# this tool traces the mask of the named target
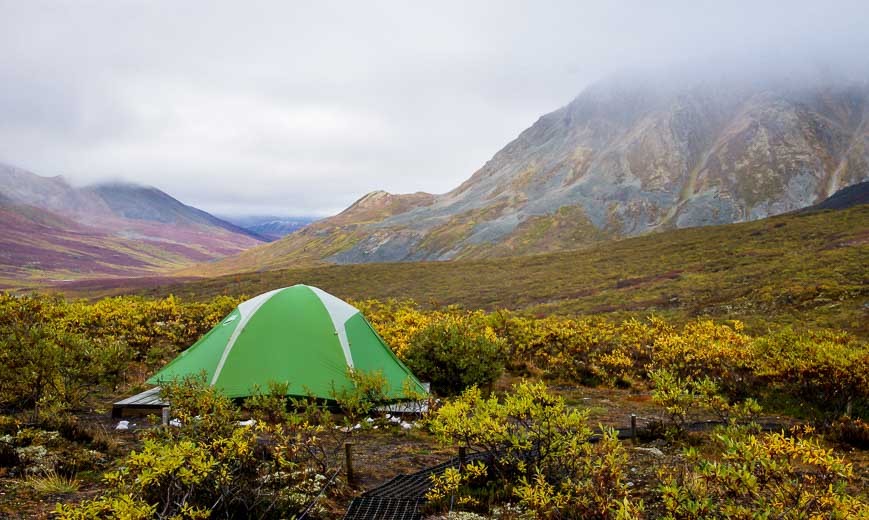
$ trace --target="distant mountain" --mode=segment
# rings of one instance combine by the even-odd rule
[[[206,265],[199,265],[178,274],[195,276],[252,271],[292,265],[309,265],[319,263],[325,258],[341,253],[376,231],[372,229],[375,224],[391,216],[404,213],[414,208],[430,204],[436,196],[424,193],[397,195],[379,191],[367,194],[339,214],[329,218],[317,221],[279,240]]]
[[[251,231],[214,216],[206,212],[184,204],[165,193],[153,187],[124,183],[105,183],[85,188],[97,194],[109,207],[113,213],[126,219],[157,222],[165,224],[196,224],[221,228],[231,232],[250,236],[259,241],[264,241],[263,237]]]
[[[286,217],[259,215],[229,216],[221,215],[219,218],[235,225],[266,239],[270,242],[279,239],[300,229],[314,222],[317,218],[304,216],[296,217]]]
[[[662,230],[754,220],[810,206],[841,188],[869,179],[869,86],[866,82],[740,79],[723,77],[687,81],[640,77],[620,77],[592,85],[566,106],[544,116],[505,147],[460,186],[445,194],[390,195],[384,192],[371,193],[340,214],[318,222],[283,239],[207,266],[205,272],[213,274],[280,268],[307,263],[354,263],[494,257],[570,249],[596,242]]]
[[[126,184],[103,184],[82,188],[71,187],[62,177],[43,177],[19,168],[0,164],[0,263],[0,285],[17,286],[50,281],[96,277],[143,276],[181,268],[194,263],[208,261],[238,252],[264,241],[254,234],[180,202],[156,188]]]

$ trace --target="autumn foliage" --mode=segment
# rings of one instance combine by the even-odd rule
[[[429,501],[443,505],[453,501],[464,509],[488,512],[493,505],[510,505],[535,518],[636,518],[652,511],[674,518],[747,517],[749,511],[805,511],[802,517],[844,518],[867,513],[865,496],[853,493],[857,476],[850,465],[807,433],[760,433],[734,427],[718,432],[704,452],[687,450],[681,467],[663,468],[655,489],[639,494],[627,484],[630,452],[610,431],[593,441],[588,416],[545,387],[610,386],[647,391],[673,429],[683,428],[697,411],[746,424],[762,409],[799,416],[826,427],[831,437],[858,445],[869,437],[869,347],[864,340],[840,331],[778,328],[761,335],[747,333],[741,322],[698,318],[679,325],[658,317],[617,321],[591,317],[539,317],[505,310],[487,312],[451,306],[425,310],[410,301],[370,301],[354,302],[399,358],[444,398],[443,406],[428,419],[429,432],[447,444],[495,455],[440,474],[432,483]],[[335,395],[346,422],[332,423],[331,414],[312,401],[292,412],[279,388],[251,398],[242,406],[259,421],[256,427],[241,427],[239,406],[211,390],[183,384],[168,388],[181,428],[160,431],[104,477],[105,494],[76,506],[59,506],[60,517],[208,517],[213,509],[231,517],[265,514],[296,514],[322,490],[326,476],[333,473],[342,442],[323,443],[328,436],[351,430],[373,410],[369,395]],[[38,448],[18,423],[80,411],[126,391],[198,339],[243,300],[221,296],[207,303],[119,296],[90,303],[53,297],[0,295],[0,425],[10,434],[0,438],[0,457],[19,465]],[[489,393],[504,371],[527,379],[505,393]],[[357,390],[380,388],[375,379],[357,382]],[[253,448],[268,438],[268,449],[261,453]]]

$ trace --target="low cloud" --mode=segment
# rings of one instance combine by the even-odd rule
[[[285,2],[0,2],[0,160],[46,175],[64,174],[79,184],[114,179],[152,184],[190,204],[221,213],[333,214],[370,190],[445,192],[459,184],[540,115],[567,103],[592,81],[620,71],[704,64],[707,69],[751,62],[757,71],[782,63],[835,68],[858,76],[865,73],[869,9],[864,2],[730,2],[712,7],[695,2],[581,4],[576,2],[439,2],[435,4],[323,2],[304,7]]]

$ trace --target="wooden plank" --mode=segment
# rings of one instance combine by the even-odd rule
[[[117,402],[113,404],[122,406],[125,405],[148,404],[155,404],[160,402],[160,387],[155,387]]]
[[[376,411],[383,413],[402,414],[423,414],[428,412],[429,404],[428,400],[422,401],[399,402],[375,407]]]
[[[160,387],[155,387],[112,404],[112,418],[119,418],[128,415],[128,412],[156,411],[169,406],[169,403],[161,400],[160,395]]]

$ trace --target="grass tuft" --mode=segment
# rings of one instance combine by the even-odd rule
[[[81,482],[73,476],[64,476],[54,471],[50,471],[40,476],[33,476],[28,478],[26,482],[29,487],[39,494],[50,495],[69,494],[77,492],[80,488]]]

